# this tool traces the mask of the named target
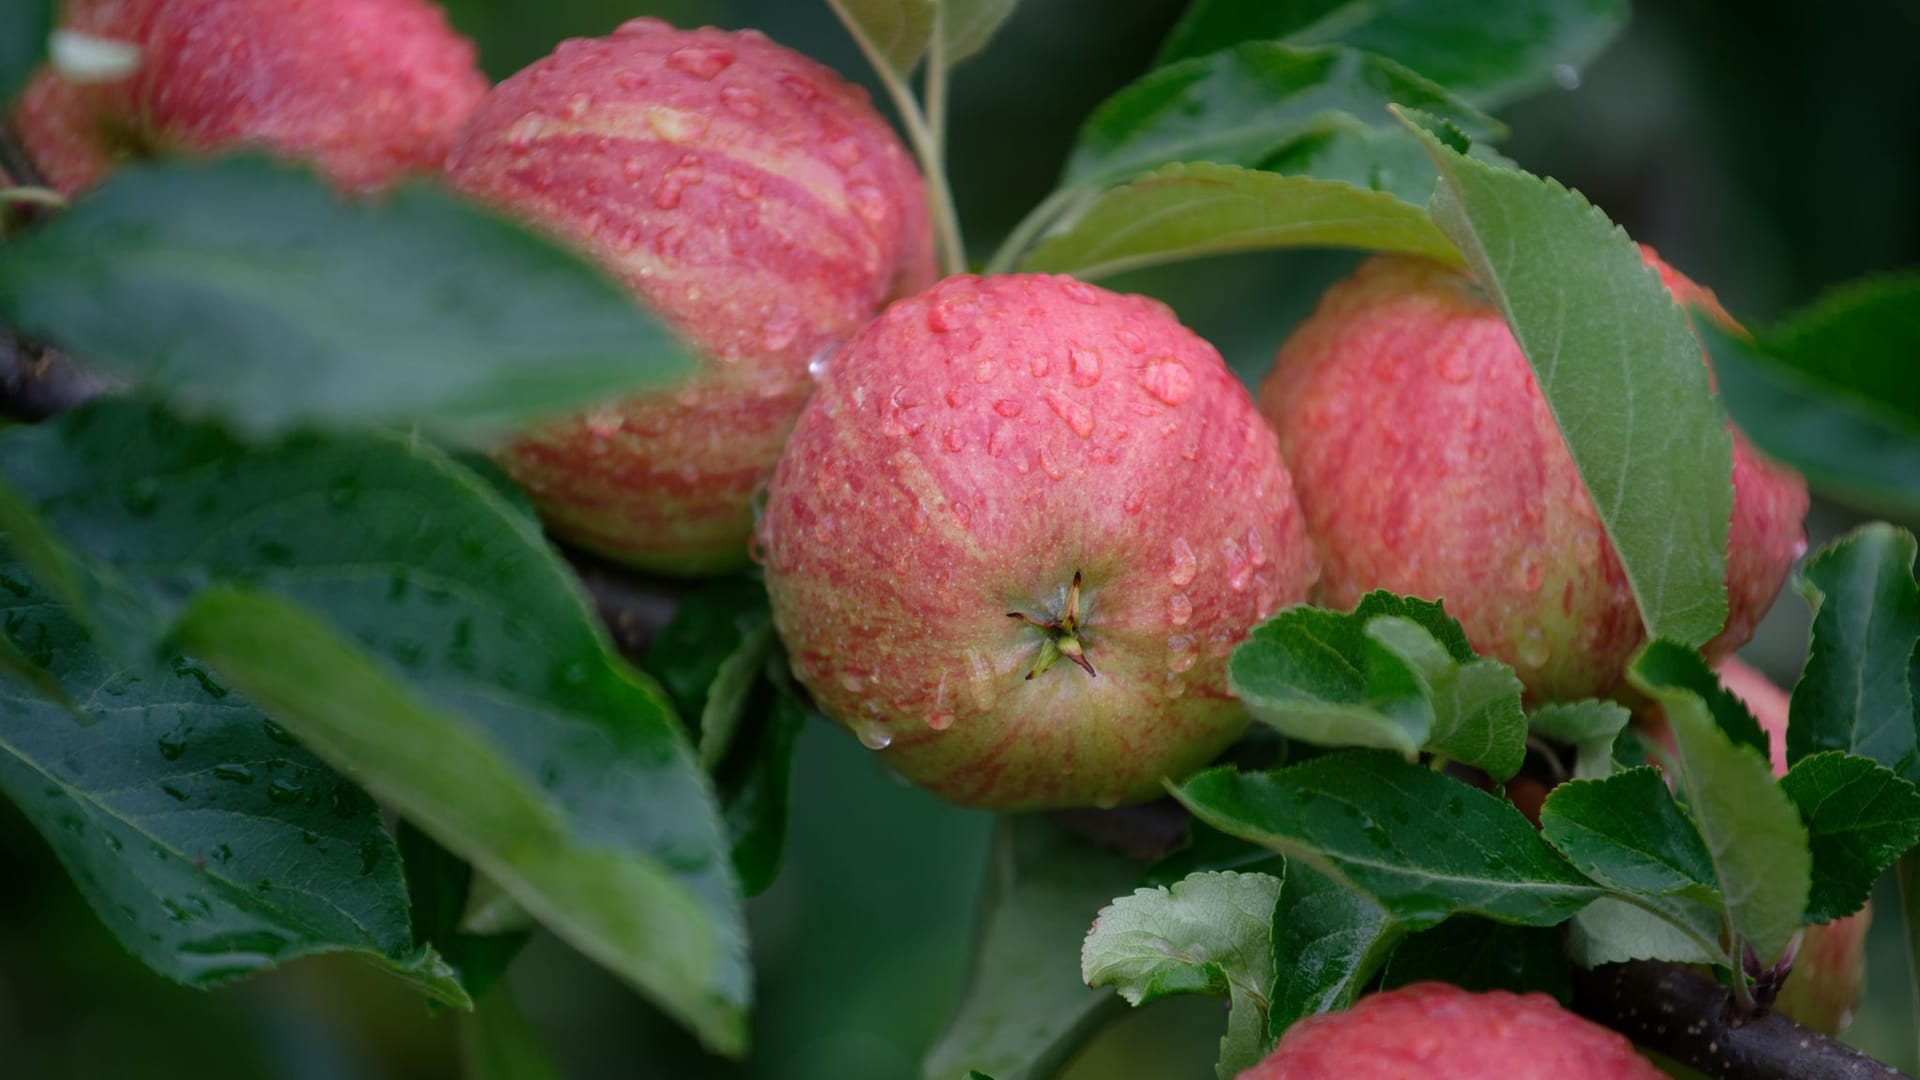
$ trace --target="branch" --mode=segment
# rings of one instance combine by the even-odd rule
[[[569,548],[562,548],[562,553],[577,573],[623,656],[638,665],[652,638],[667,625],[680,605],[694,590],[693,583],[647,575]]]
[[[0,416],[16,421],[36,422],[76,407],[110,386],[108,379],[84,369],[53,349],[23,340],[0,326]]]
[[[1900,1072],[1838,1041],[1804,1028],[1777,1012],[1765,1012],[1743,1019],[1732,1014],[1730,991],[1715,979],[1679,965],[1641,962],[1574,971],[1574,1011],[1630,1037],[1633,1041],[1722,1080],[1913,1080]]]

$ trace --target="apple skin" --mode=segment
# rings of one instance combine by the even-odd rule
[[[1627,1038],[1567,1011],[1543,993],[1474,992],[1439,982],[1425,982],[1367,996],[1346,1010],[1308,1018],[1290,1027],[1268,1059],[1240,1074],[1238,1080],[1544,1080],[1664,1080],[1664,1073],[1634,1051]]]
[[[1227,689],[1226,656],[1257,622],[1306,597],[1317,567],[1275,438],[1213,348],[1180,325],[1165,306],[1054,275],[960,276],[891,307],[832,359],[775,472],[757,538],[777,626],[797,676],[821,706],[912,781],[955,803],[1006,810],[1113,804],[1158,796],[1162,780],[1206,763],[1244,730],[1248,717]],[[1082,577],[1078,639],[1095,676],[1065,662],[1027,679],[1050,635],[1010,612],[1046,620],[1062,615],[1076,573]]]
[[[124,157],[155,152],[217,153],[250,147],[312,165],[344,192],[371,194],[406,176],[437,171],[459,127],[487,90],[471,43],[450,28],[440,7],[424,0],[68,0],[64,26],[140,47],[141,66],[126,79],[76,86],[48,67],[37,73],[24,91],[15,121],[24,146],[52,186],[71,195],[93,187]]]
[[[1775,1002],[1775,1008],[1801,1024],[1833,1036],[1847,1028],[1865,987],[1865,944],[1873,913],[1870,903],[1856,914],[1806,928],[1791,971]],[[1788,772],[1785,745],[1790,700],[1788,694],[1761,673],[1732,657],[1720,664],[1719,673],[1723,685],[1746,703],[1769,737],[1771,763],[1777,776]]]
[[[1528,363],[1499,311],[1464,272],[1410,257],[1379,257],[1333,288],[1284,345],[1259,394],[1262,411],[1278,432],[1324,566],[1318,600],[1345,610],[1374,588],[1446,602],[1476,650],[1512,665],[1534,701],[1590,697],[1616,690],[1625,666],[1646,638],[1625,574]],[[1736,429],[1732,434],[1734,503],[1728,547],[1729,619],[1705,650],[1712,659],[1746,642],[1805,546],[1806,487],[1799,475],[1765,460]],[[1718,302],[1642,248],[1675,297],[1732,326]]]
[[[677,387],[635,395],[530,431],[503,451],[500,462],[529,493],[555,535],[631,565],[667,572],[696,573],[746,565],[752,498],[770,470],[813,384],[808,366],[863,326],[891,296],[922,289],[933,277],[932,240],[923,182],[906,150],[865,94],[825,67],[752,31],[678,30],[657,19],[637,19],[600,39],[574,40],[495,87],[476,112],[446,164],[454,187],[557,235],[600,262],[679,333],[704,360],[701,371]]]

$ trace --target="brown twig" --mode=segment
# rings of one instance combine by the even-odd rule
[[[1803,1027],[1777,1012],[1765,1011],[1744,1019],[1733,1014],[1730,991],[1715,979],[1680,965],[1642,962],[1575,970],[1573,1009],[1583,1015],[1677,1061],[1722,1080],[1913,1080],[1903,1073],[1844,1044]]]

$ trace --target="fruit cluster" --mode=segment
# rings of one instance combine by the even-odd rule
[[[936,277],[926,191],[911,157],[860,88],[761,35],[634,20],[599,40],[574,40],[488,91],[468,45],[427,0],[73,0],[68,25],[142,50],[135,76],[89,86],[45,71],[26,91],[16,125],[54,185],[79,193],[128,154],[251,147],[312,164],[346,193],[365,197],[420,171],[573,245],[621,281],[704,360],[699,373],[676,387],[617,400],[529,431],[497,452],[558,538],[651,571],[702,574],[760,562],[794,673],[820,706],[907,777],[954,802],[1006,810],[1146,800],[1238,739],[1248,718],[1227,687],[1226,658],[1258,622],[1303,601],[1348,608],[1371,589],[1444,600],[1479,652],[1511,664],[1534,701],[1612,694],[1646,633],[1620,563],[1527,360],[1500,313],[1465,271],[1410,257],[1375,258],[1334,288],[1281,348],[1255,402],[1213,349],[1157,302],[1042,274]],[[1577,1050],[1567,1021],[1531,998],[1496,1003],[1418,986],[1298,1030],[1259,1075],[1313,1076],[1369,1027],[1484,1025],[1499,1061],[1627,1053],[1607,1043]],[[1727,625],[1706,651],[1723,659],[1747,639],[1804,546],[1805,485],[1735,433]],[[1645,252],[1677,303],[1731,326],[1711,295]]]

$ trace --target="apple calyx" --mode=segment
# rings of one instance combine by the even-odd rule
[[[1085,648],[1078,635],[1080,614],[1079,601],[1082,579],[1080,571],[1076,570],[1069,588],[1062,613],[1056,619],[1044,620],[1022,612],[1008,612],[1008,617],[1018,619],[1045,632],[1038,658],[1024,678],[1030,680],[1050,669],[1062,656],[1083,669],[1089,676],[1097,677],[1097,673],[1085,654]]]

